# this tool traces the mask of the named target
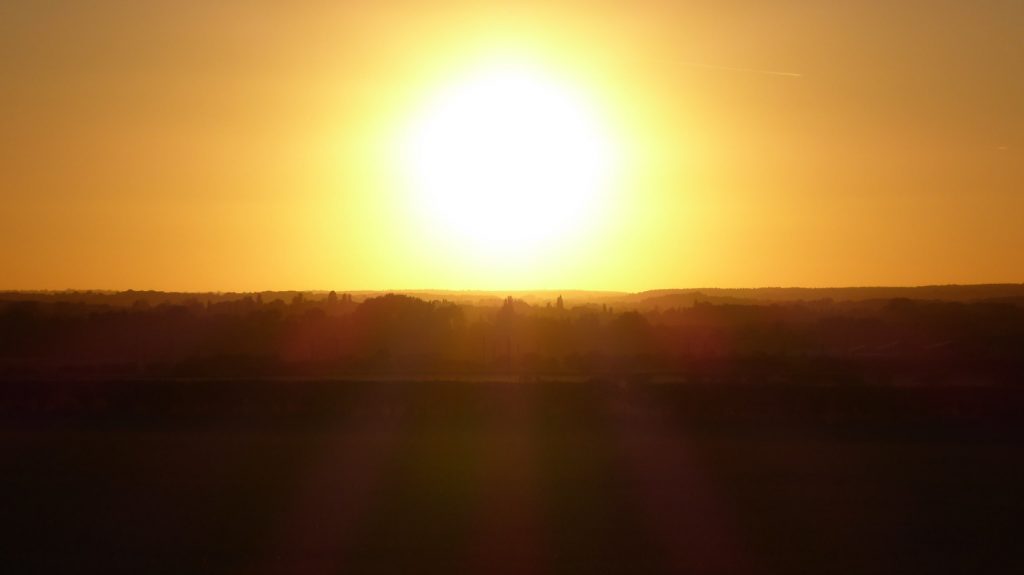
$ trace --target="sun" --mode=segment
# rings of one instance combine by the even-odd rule
[[[579,239],[593,229],[606,203],[617,160],[614,143],[595,106],[579,90],[534,67],[506,63],[478,69],[434,94],[417,114],[402,144],[403,169],[414,208],[429,229],[478,254],[529,259],[541,250]]]

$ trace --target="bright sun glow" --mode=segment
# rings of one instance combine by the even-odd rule
[[[575,90],[532,68],[505,64],[478,71],[434,95],[417,118],[403,143],[403,162],[417,212],[426,219],[426,226],[479,254],[530,260],[543,248],[578,239],[591,229],[603,208],[617,160],[612,143],[593,106]]]

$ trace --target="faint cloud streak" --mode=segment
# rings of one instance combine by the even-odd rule
[[[688,67],[715,70],[750,73],[765,75],[798,78],[802,78],[804,74],[792,72],[746,68],[715,65],[689,61],[679,63],[680,65]]]

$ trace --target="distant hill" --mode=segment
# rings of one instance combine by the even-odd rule
[[[666,308],[691,306],[697,301],[721,304],[762,304],[801,301],[860,301],[904,298],[908,299],[971,302],[982,301],[1000,301],[1020,304],[1024,303],[1024,284],[976,284],[972,285],[943,285],[908,287],[863,287],[817,288],[783,287],[740,288],[665,289],[640,292],[625,297],[624,301],[636,307],[646,308],[658,306]]]

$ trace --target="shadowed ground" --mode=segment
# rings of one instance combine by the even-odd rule
[[[449,573],[795,573],[1014,572],[1024,566],[1014,549],[1024,507],[1024,408],[1024,391],[1010,388],[960,388],[697,386],[592,382],[525,383],[184,381],[34,382],[3,383],[0,434],[5,560],[23,571],[281,573],[426,572]]]

